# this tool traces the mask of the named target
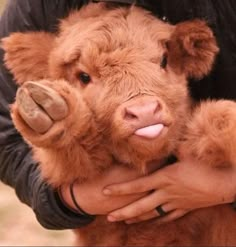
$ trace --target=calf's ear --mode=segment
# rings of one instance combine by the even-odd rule
[[[26,81],[43,79],[48,77],[48,61],[49,55],[54,43],[55,35],[49,33],[43,32],[30,32],[28,33],[13,33],[8,37],[1,39],[1,47],[4,51],[4,61],[6,66],[12,73],[14,78],[18,84],[22,84]]]
[[[194,20],[192,21],[187,21],[176,25],[170,39],[167,44],[168,49],[169,53],[169,65],[178,73],[184,73],[187,78],[191,78],[200,79],[211,71],[217,54],[219,50],[217,45],[216,40],[212,31],[203,20]]]

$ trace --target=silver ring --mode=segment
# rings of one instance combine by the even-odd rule
[[[160,204],[157,208],[156,206],[156,210],[161,217],[165,216],[166,214],[167,216],[167,212],[164,211],[161,205]]]

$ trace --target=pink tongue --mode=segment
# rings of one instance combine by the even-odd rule
[[[135,131],[135,133],[136,135],[148,138],[154,138],[158,136],[161,132],[164,127],[164,125],[162,124],[155,124],[157,125],[153,125],[139,129]]]

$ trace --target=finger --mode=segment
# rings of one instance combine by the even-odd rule
[[[177,209],[178,210],[174,210],[168,213],[166,214],[168,215],[158,218],[158,221],[160,224],[169,222],[177,219],[183,216],[188,212],[187,210]]]
[[[16,101],[19,113],[23,119],[29,126],[31,128],[35,131],[41,134],[46,132],[52,125],[53,123],[51,119],[45,113],[34,101],[29,94],[28,90],[24,88],[19,88],[16,95]]]
[[[166,195],[161,192],[157,191],[150,194],[122,208],[112,212],[108,215],[108,220],[113,222],[116,221],[120,221],[127,220],[129,219],[138,217],[156,208],[156,205],[160,205],[165,204],[165,200],[167,200]]]
[[[149,212],[137,217],[130,219],[125,221],[125,223],[130,224],[136,223],[148,220],[154,218],[158,217],[159,215],[157,211],[155,210],[151,210],[153,211],[149,211]]]
[[[68,107],[64,99],[54,90],[49,87],[48,87],[36,82],[27,82],[24,86],[27,88],[33,100],[43,108],[53,120],[57,121],[62,119],[66,117],[68,113]]]
[[[128,182],[110,185],[104,188],[103,193],[106,195],[126,195],[140,193],[145,192],[158,188],[158,187],[162,182],[162,177],[158,175],[157,171],[155,174],[153,174],[143,177],[133,180]]]
[[[136,223],[147,220],[158,217],[162,217],[161,216],[156,209],[154,209],[147,213],[131,219],[127,220],[126,223],[129,224]],[[167,214],[171,211],[175,209],[171,204],[165,204],[161,206],[163,211]]]

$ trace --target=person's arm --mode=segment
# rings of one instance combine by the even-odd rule
[[[28,145],[22,139],[20,135],[14,127],[9,114],[9,106],[14,100],[17,88],[15,83],[3,64],[3,51],[0,49],[0,180],[14,188],[20,200],[30,206],[34,211],[39,222],[45,227],[51,229],[64,229],[75,228],[86,225],[92,221],[94,217],[77,214],[65,207],[61,201],[57,193],[41,179],[40,172],[36,163],[32,158],[31,151]],[[39,30],[54,31],[58,20],[65,15],[73,1],[63,0],[58,1],[36,0],[23,0],[17,1],[13,0],[9,0],[6,8],[0,20],[0,38],[6,37],[11,33],[17,31]],[[72,7],[80,7],[83,1],[77,1],[77,5]]]

